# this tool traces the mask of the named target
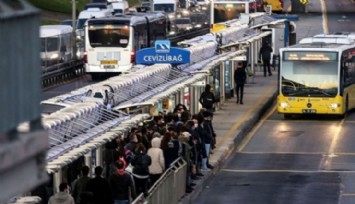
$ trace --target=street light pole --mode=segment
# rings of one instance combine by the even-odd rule
[[[73,29],[72,34],[72,45],[73,55],[74,55],[73,57],[76,61],[77,57],[77,50],[76,43],[77,45],[76,40],[76,0],[71,0],[72,2],[72,25]]]

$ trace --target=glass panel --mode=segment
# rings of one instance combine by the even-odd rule
[[[338,61],[313,61],[283,61],[282,66],[281,77],[282,83],[281,92],[286,96],[300,96],[329,97],[333,97],[337,94],[338,84]]]
[[[59,45],[59,38],[55,37],[51,37],[47,38],[41,38],[41,52],[45,52],[58,51]]]
[[[174,10],[174,4],[154,4],[154,11],[158,11],[173,12]]]
[[[90,44],[93,47],[123,47],[123,48],[127,47],[129,40],[129,26],[123,25],[104,25],[96,24],[94,25],[89,25],[89,30],[88,32]]]
[[[225,75],[224,77],[225,83],[225,94],[228,96],[230,96],[231,90],[231,65],[232,61],[225,61],[224,67],[225,67],[224,71]]]
[[[233,2],[226,4],[219,4],[215,3],[214,6],[214,23],[219,23],[234,19],[238,18],[240,15],[240,13],[246,13],[245,10],[245,4],[243,3],[231,3]]]
[[[78,18],[77,29],[83,29],[84,25],[87,20],[88,19],[79,19]]]

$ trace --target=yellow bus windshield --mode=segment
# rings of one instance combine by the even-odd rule
[[[281,91],[284,96],[297,96],[320,97],[336,97],[338,90],[339,79],[338,72],[338,60],[328,61],[314,61],[316,60],[308,61],[295,61],[283,60],[281,66]]]

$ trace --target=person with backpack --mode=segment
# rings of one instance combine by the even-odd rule
[[[214,104],[216,101],[214,94],[211,91],[211,87],[208,83],[205,87],[205,90],[201,95],[199,99],[200,104],[201,102],[202,107],[206,109],[210,112],[214,112],[213,111]]]

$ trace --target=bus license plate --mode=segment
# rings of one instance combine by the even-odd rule
[[[100,61],[102,65],[115,65],[119,62],[116,60],[102,60]]]
[[[103,68],[106,69],[114,69],[115,67],[115,65],[103,65]]]
[[[316,113],[316,110],[314,109],[304,109],[303,108],[302,113],[308,114],[312,114]]]

